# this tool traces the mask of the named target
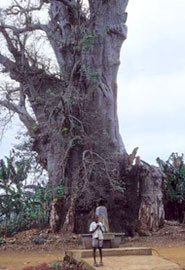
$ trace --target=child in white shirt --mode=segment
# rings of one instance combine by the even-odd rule
[[[90,225],[90,229],[89,230],[92,234],[92,244],[93,250],[94,266],[98,266],[96,259],[96,248],[100,249],[99,250],[100,257],[100,261],[99,265],[102,266],[103,266],[102,256],[103,238],[103,232],[104,230],[103,225],[99,220],[98,216],[96,216],[95,215],[94,220]]]

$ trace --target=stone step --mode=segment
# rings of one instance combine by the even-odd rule
[[[103,256],[122,256],[135,255],[133,256],[142,255],[152,255],[152,249],[147,247],[137,247],[131,248],[133,247],[129,247],[125,248],[119,248],[103,249]],[[80,249],[82,250],[69,250],[65,252],[65,255],[67,255],[74,258],[75,259],[80,260],[83,258],[93,257],[92,256],[92,250],[85,250]],[[97,248],[97,255],[99,255],[98,250]]]

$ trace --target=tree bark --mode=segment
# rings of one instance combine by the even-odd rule
[[[145,171],[141,180],[140,185],[140,204],[138,216],[139,224],[138,228],[138,232],[142,235],[149,235],[157,231],[164,223],[165,215],[164,211],[163,196],[162,190],[163,178],[163,174],[159,168],[155,166],[151,166],[149,167],[145,165],[142,165],[145,167]]]

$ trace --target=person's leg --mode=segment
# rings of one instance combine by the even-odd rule
[[[99,247],[100,260],[100,262],[101,266],[103,264],[102,257],[102,249],[103,248]]]
[[[94,247],[93,250],[93,255],[94,261],[94,265],[97,266],[96,257],[96,247]]]
[[[94,262],[94,266],[98,266],[97,262],[96,261],[96,251],[97,243],[97,239],[92,239],[93,255]]]
[[[103,259],[102,250],[103,244],[103,240],[99,240],[99,250],[100,260],[100,264],[98,265],[103,266]]]

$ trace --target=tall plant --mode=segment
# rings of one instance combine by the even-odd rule
[[[24,160],[18,161],[15,160],[15,153],[11,152],[9,157],[5,157],[5,160],[1,159],[0,162],[0,188],[1,192],[0,199],[0,216],[1,216],[5,215],[7,218],[11,216],[11,213],[15,215],[16,215],[21,211],[23,206],[22,203],[22,193],[23,183],[27,177],[28,173],[30,169],[30,165],[28,161]]]
[[[29,228],[37,223],[41,225],[49,223],[48,221],[50,210],[50,206],[52,199],[52,189],[47,188],[47,184],[45,182],[39,183],[35,185],[26,185],[26,179],[28,178],[31,167],[30,160],[20,159],[22,160],[17,160],[17,153],[11,152],[9,157],[5,157],[5,160],[1,159],[0,162],[0,226],[1,232],[8,232],[9,234],[13,234],[23,229]],[[57,186],[55,193],[55,197],[60,198],[64,197],[64,190],[63,186]]]
[[[182,153],[181,155],[177,153],[172,153],[169,157],[167,161],[165,162],[159,158],[156,159],[158,163],[162,169],[166,177],[164,183],[165,202],[166,214],[167,218],[177,219],[181,222],[184,218],[185,206],[185,169],[184,156]]]

